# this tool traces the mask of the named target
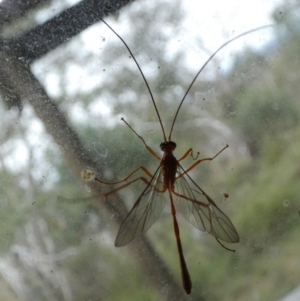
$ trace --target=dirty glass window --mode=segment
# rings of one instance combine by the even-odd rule
[[[298,251],[300,211],[299,128],[299,3],[280,1],[256,2],[245,4],[240,1],[201,3],[186,1],[13,1],[1,0],[0,5],[1,38],[0,53],[0,98],[1,124],[0,169],[0,250],[1,300],[228,300],[298,300],[299,258]],[[177,145],[174,155],[179,159],[192,147],[193,153],[180,161],[180,176],[174,184],[182,196],[173,195],[183,252],[192,283],[191,295],[186,295],[182,287],[181,273],[168,191],[162,196],[163,179],[158,177],[160,161],[151,152],[161,157],[160,143],[164,141],[162,124],[168,139],[174,117],[180,103],[200,68],[221,45],[243,32],[269,24],[275,25],[248,34],[227,45],[207,65],[194,82],[179,111],[171,138]],[[138,226],[126,226],[122,221],[140,198],[144,206],[150,200],[154,206],[140,213],[135,206],[130,216],[143,222]],[[240,239],[225,237],[215,231],[218,222],[221,232],[234,226]],[[120,228],[130,228],[130,238],[125,237],[126,247],[119,240],[114,244]],[[148,89],[132,56],[137,60],[148,83],[161,119],[161,125]],[[206,225],[202,226],[193,218],[200,208]],[[91,182],[82,180],[83,170],[93,171]],[[100,18],[104,19],[129,46],[131,54],[121,40]],[[146,232],[151,225],[150,230],[136,238],[134,232]],[[204,158],[212,158],[216,158],[192,165]],[[182,173],[187,168],[190,178]]]

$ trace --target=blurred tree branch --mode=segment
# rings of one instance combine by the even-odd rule
[[[0,69],[1,78],[5,78],[13,88],[12,92],[16,98],[28,101],[34,109],[37,115],[43,123],[47,131],[64,151],[64,157],[71,170],[78,176],[81,170],[87,167],[92,167],[101,177],[102,173],[101,167],[96,169],[93,159],[86,150],[80,139],[63,114],[56,105],[47,95],[44,89],[32,74],[27,64],[12,54],[1,50],[0,57],[1,64]],[[170,272],[147,239],[143,237],[132,242],[129,247],[133,252],[135,258],[146,277],[158,291],[162,291],[167,287],[168,295],[164,298],[167,300],[185,300],[186,298],[180,286],[174,279]],[[113,220],[109,219],[109,223],[114,223],[115,229],[120,226],[120,222],[126,212],[124,204],[116,198],[104,203],[99,197],[99,211],[104,209],[108,212],[116,212],[120,218]],[[94,195],[99,195],[101,191],[99,185],[91,184],[91,189]],[[138,257],[135,253],[138,252]]]

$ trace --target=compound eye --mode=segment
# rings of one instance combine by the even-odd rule
[[[163,150],[164,150],[165,147],[167,142],[162,142],[160,145],[160,149]]]
[[[176,143],[172,141],[164,141],[166,142],[162,142],[160,145],[161,150],[164,151],[170,150],[173,151],[176,147]]]
[[[169,141],[169,146],[170,144],[173,148],[173,151],[175,149],[177,145],[176,144],[175,142],[171,141]]]

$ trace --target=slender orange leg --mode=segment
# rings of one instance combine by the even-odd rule
[[[150,183],[148,180],[143,177],[138,177],[138,178],[131,180],[131,181],[124,184],[119,187],[116,188],[108,192],[101,194],[106,197],[126,187],[139,180],[143,181],[146,185],[149,185]],[[95,180],[98,181],[97,177]]]
[[[196,160],[200,154],[198,151],[197,154],[195,158],[194,157],[193,153],[193,149],[191,147],[179,160],[178,158],[178,162],[184,159],[189,155],[192,155],[190,156],[194,159],[193,160]]]
[[[204,161],[212,161],[214,159],[222,152],[227,148],[228,148],[228,145],[227,145],[222,149],[214,156],[210,158],[205,158],[197,161],[193,164],[181,174],[177,177],[176,176],[176,180],[186,174],[193,169],[199,164]],[[177,161],[179,161],[187,157],[189,153],[192,153],[192,149],[189,149],[180,160]]]
[[[138,135],[136,131],[126,122],[124,118],[121,118],[121,119],[135,134],[139,139],[141,139],[146,148],[150,153],[152,155],[159,160],[161,160],[161,158],[156,154],[154,150],[148,146],[142,136]]]
[[[126,187],[139,180],[143,181],[146,185],[151,187],[152,188],[156,191],[162,193],[166,191],[166,189],[162,190],[158,190],[155,186],[153,186],[151,182],[155,175],[153,175],[144,167],[139,167],[128,175],[126,178],[118,182],[112,183],[107,183],[102,181],[97,178],[95,178],[95,180],[101,183],[108,184],[115,184],[127,181],[130,176],[131,176],[140,169],[141,169],[151,178],[150,181],[143,177],[139,177],[132,180],[110,191],[102,194],[102,195],[106,197]]]
[[[144,171],[146,175],[148,175],[151,179],[153,176],[148,170],[148,169],[142,166],[139,167],[134,170],[127,176],[122,180],[115,182],[106,182],[102,180],[98,179],[100,178],[95,178],[95,180],[103,184],[108,184],[113,185],[118,184],[124,182],[125,182],[135,173],[139,170],[140,170]]]

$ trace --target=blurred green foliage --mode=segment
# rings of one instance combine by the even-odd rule
[[[299,239],[300,158],[299,95],[300,90],[299,29],[294,14],[300,7],[296,1],[292,10],[288,10],[288,5],[282,4],[274,13],[274,21],[277,26],[274,40],[262,54],[249,49],[237,56],[231,69],[209,84],[221,90],[215,103],[209,102],[210,96],[192,106],[183,105],[173,137],[178,144],[178,155],[192,146],[203,157],[215,155],[228,139],[208,126],[194,126],[199,120],[208,119],[210,126],[216,122],[231,129],[237,145],[245,145],[245,152],[234,151],[234,145],[214,162],[201,164],[191,175],[216,201],[231,219],[238,230],[242,241],[235,246],[236,252],[232,254],[221,248],[211,236],[203,235],[179,218],[184,251],[194,285],[191,300],[230,300],[277,300],[299,285],[300,263],[298,251]],[[37,248],[33,255],[59,254],[70,249],[75,251],[49,267],[49,274],[55,269],[63,274],[72,293],[72,300],[165,300],[160,292],[154,291],[125,249],[114,249],[113,242],[116,233],[103,217],[107,212],[99,213],[96,200],[78,204],[60,203],[57,199],[58,194],[70,197],[90,195],[84,184],[69,172],[69,168],[64,162],[53,157],[53,152],[49,151],[48,159],[59,176],[55,181],[56,188],[38,190],[30,199],[20,179],[3,169],[0,191],[1,196],[0,227],[1,246],[0,251],[3,258],[13,255],[13,247],[22,245],[29,253],[32,242],[28,230],[29,225],[33,225]],[[114,127],[108,128],[91,118],[91,124],[74,125],[88,149],[95,159],[95,165],[101,164],[105,171],[102,176],[112,181],[123,179],[133,168],[146,165],[152,172],[158,163],[147,151],[139,139],[122,123]],[[150,100],[143,101],[147,92],[139,93],[144,85],[140,77],[128,88],[134,68],[125,67],[122,71],[116,70],[115,78],[102,88],[96,89],[95,93],[111,93],[112,100],[117,94],[120,98],[131,90],[137,91],[131,101],[119,103],[117,98],[111,104],[116,114],[126,112],[131,125],[141,134],[157,153],[162,139],[159,127],[151,118],[156,115]],[[161,99],[168,99],[165,107],[158,101],[160,108],[172,107],[179,90],[183,92],[188,83],[180,81],[181,56],[180,52],[166,63],[163,49],[147,40],[147,36],[155,36],[155,31],[149,31],[156,19],[147,24],[139,23],[140,30],[131,43],[132,49],[143,39],[143,43],[148,46],[149,56],[159,49],[157,66],[170,66],[152,80],[153,92]],[[148,234],[156,249],[179,280],[179,267],[170,215],[167,210]],[[52,300],[38,281],[39,276],[28,273],[26,283],[33,288],[41,300]],[[128,199],[135,200],[143,186],[139,184],[124,191],[124,202]],[[118,43],[104,61],[116,63],[113,55],[128,56]],[[167,126],[173,118],[167,109],[162,109],[163,120]],[[165,20],[168,25],[174,17],[180,23],[175,7]],[[199,91],[205,83],[198,80],[192,90]],[[250,80],[242,81],[242,74],[251,72]],[[222,202],[222,192],[229,192],[229,199]],[[168,37],[161,35],[159,45],[164,44]],[[57,288],[57,299],[66,294]],[[170,86],[173,82],[182,82],[182,87]],[[132,23],[142,19],[140,15],[135,15]],[[44,221],[48,230],[42,229],[40,220]],[[25,272],[31,269],[22,261]],[[145,63],[146,57],[141,55],[141,64]],[[93,96],[83,104],[87,107]],[[196,96],[191,93],[187,101]],[[214,143],[220,137],[222,143]],[[3,300],[13,300],[10,296]],[[221,89],[228,86],[232,89]]]

